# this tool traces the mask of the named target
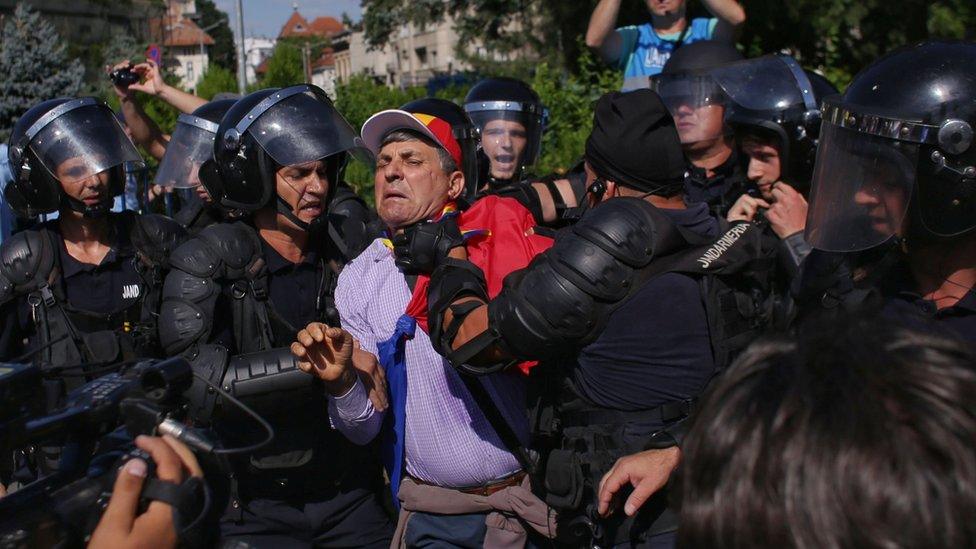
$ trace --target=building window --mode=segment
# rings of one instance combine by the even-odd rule
[[[186,61],[186,79],[188,83],[194,81],[194,67],[192,61]]]
[[[426,47],[420,47],[415,50],[417,57],[419,62],[422,67],[427,67],[427,51]]]

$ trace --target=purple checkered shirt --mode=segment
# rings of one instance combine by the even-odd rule
[[[405,434],[405,458],[408,475],[425,482],[446,487],[469,487],[487,484],[521,470],[518,462],[501,441],[450,364],[434,350],[426,333],[419,328],[414,338],[406,342],[405,351],[407,379]],[[395,265],[392,252],[378,239],[353,261],[346,265],[339,278],[335,296],[343,325],[359,342],[363,349],[377,354],[377,342],[390,338],[411,297],[411,292],[403,275]],[[347,394],[330,400],[330,414],[335,427],[355,443],[366,444],[379,433],[384,415],[374,409],[360,381]],[[528,421],[525,409],[525,380],[520,374],[505,372],[480,378],[523,444],[528,440]]]

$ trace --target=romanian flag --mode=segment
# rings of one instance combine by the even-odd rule
[[[465,238],[465,245],[469,261],[481,268],[485,275],[489,297],[494,298],[501,291],[504,278],[510,273],[526,267],[534,257],[552,246],[553,240],[548,237],[534,234],[535,221],[531,213],[515,199],[490,195],[480,199],[468,209],[458,213],[450,204],[443,215],[458,215],[458,225]],[[423,331],[428,331],[427,314],[427,291],[430,279],[428,275],[419,275],[405,313],[416,319]],[[520,363],[521,370],[527,371],[534,363]]]

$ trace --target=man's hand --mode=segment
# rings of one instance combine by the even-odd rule
[[[734,204],[727,214],[727,219],[729,222],[740,221],[752,222],[760,208],[769,209],[771,205],[762,199],[743,194],[739,198]]]
[[[609,516],[612,498],[627,484],[633,485],[634,489],[624,505],[624,511],[627,516],[633,516],[646,501],[652,495],[664,486],[680,461],[680,449],[676,447],[662,449],[653,449],[620,458],[604,476],[600,482],[598,498],[598,511],[601,516]]]
[[[387,384],[384,370],[379,364],[377,357],[373,354],[360,348],[358,341],[354,341],[354,347],[352,357],[352,364],[358,372],[360,379],[368,391],[368,395],[376,412],[382,412],[388,408]]]
[[[153,60],[147,59],[145,63],[140,63],[131,68],[136,73],[142,77],[143,81],[129,86],[130,90],[140,91],[149,95],[156,96],[163,94],[169,86],[164,81],[160,70],[158,66]]]
[[[148,465],[140,459],[132,459],[119,471],[108,506],[88,544],[88,548],[103,548],[176,547],[178,542],[171,505],[158,501],[151,501],[146,512],[137,516],[140,495],[148,470]],[[202,470],[191,450],[180,442],[167,435],[162,438],[141,436],[136,438],[136,445],[150,454],[156,465],[156,471],[159,479],[181,485],[187,475],[202,477]]]
[[[766,213],[766,218],[773,230],[781,239],[804,230],[807,216],[808,204],[804,197],[789,185],[778,181],[772,188],[772,194],[775,200]]]
[[[325,381],[326,389],[334,396],[340,396],[353,387],[356,377],[353,367],[354,342],[350,333],[340,328],[330,327],[321,323],[313,322],[298,333],[296,342],[292,343],[291,350],[298,360],[298,368]]]

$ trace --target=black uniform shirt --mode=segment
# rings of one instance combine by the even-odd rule
[[[300,263],[295,264],[283,257],[267,242],[261,239],[263,253],[269,274],[269,300],[275,312],[296,330],[301,330],[310,322],[318,320],[317,306],[319,299],[319,290],[324,283],[322,270],[319,266],[319,256],[314,250],[308,252]],[[276,345],[289,345],[294,339],[294,333],[289,341],[277,341]]]
[[[971,289],[953,306],[937,309],[935,302],[925,299],[914,291],[904,290],[888,298],[884,304],[883,316],[915,329],[929,330],[946,335],[956,336],[972,344],[976,344],[976,290]]]
[[[733,148],[732,154],[720,165],[713,170],[714,174],[709,178],[705,169],[691,166],[685,179],[685,190],[688,202],[693,203],[703,202],[708,204],[713,213],[724,218],[737,199],[748,191],[753,186],[746,176],[747,171],[741,160],[746,157]]]
[[[129,235],[117,232],[112,248],[99,265],[82,263],[69,254],[59,231],[57,221],[47,225],[47,229],[53,232],[58,242],[58,257],[62,270],[60,287],[69,308],[100,314],[108,314],[120,312],[140,302],[147,290],[142,278],[136,270],[133,250],[129,242]],[[23,352],[22,339],[31,337],[34,331],[31,309],[26,296],[22,296],[4,306],[0,318],[0,359],[11,359]],[[93,326],[98,329],[114,329],[122,326]],[[83,332],[85,327],[77,326]]]
[[[598,406],[621,410],[649,409],[668,402],[697,396],[713,373],[714,367],[708,324],[699,281],[683,274],[666,273],[651,279],[611,316],[603,333],[580,352],[573,374],[574,385],[581,394]],[[686,210],[662,210],[678,225],[705,236],[716,237],[719,223],[710,215],[706,205],[699,203]]]

